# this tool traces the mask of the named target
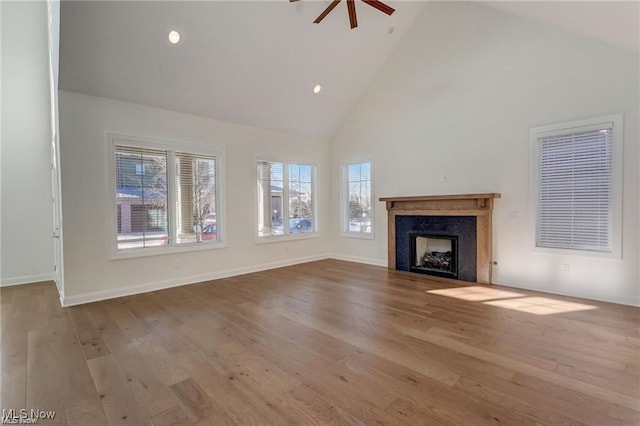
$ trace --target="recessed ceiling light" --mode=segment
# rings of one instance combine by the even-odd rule
[[[174,30],[170,31],[168,35],[168,39],[170,43],[175,45],[176,44],[179,42],[181,37],[179,32],[178,32]]]
[[[320,85],[316,85],[313,89],[313,92],[316,94],[318,94],[321,90],[322,89]]]

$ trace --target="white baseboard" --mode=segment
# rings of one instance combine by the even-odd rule
[[[214,272],[186,277],[182,277],[174,279],[149,283],[138,285],[76,295],[66,296],[61,296],[61,305],[65,307],[88,303],[159,290],[191,284],[218,279],[225,278],[298,264],[330,258],[330,254],[320,254],[311,256],[288,259],[280,261]]]
[[[55,275],[52,271],[52,273],[39,274],[24,276],[9,278],[3,278],[0,282],[0,287],[5,287],[19,285],[34,283],[38,282],[51,281],[55,280]]]
[[[331,254],[324,254],[288,259],[280,261],[226,270],[156,282],[71,296],[60,295],[61,305],[65,307],[137,294],[207,281],[235,276],[325,259],[334,259],[378,266],[387,267],[387,260],[377,259],[333,253]],[[494,281],[493,284],[509,287],[516,289],[531,290],[540,292],[595,300],[633,306],[640,306],[640,301],[627,298],[601,298],[589,297],[589,295],[571,294],[560,292],[550,293],[548,289],[536,288],[529,286],[518,286]],[[54,274],[42,274],[2,280],[0,286],[7,286],[54,280]]]
[[[565,296],[576,298],[580,298],[588,300],[592,300],[601,302],[640,307],[640,300],[636,298],[630,298],[626,297],[620,298],[603,297],[599,295],[582,294],[575,292],[558,291],[554,289],[542,288],[525,285],[517,285],[509,284],[493,280],[492,284],[508,287],[515,289],[529,290],[552,295]]]
[[[380,266],[387,267],[388,263],[387,259],[381,260],[379,259],[363,257],[346,255],[337,253],[334,253],[329,257],[334,259],[353,262],[372,265],[376,266]]]

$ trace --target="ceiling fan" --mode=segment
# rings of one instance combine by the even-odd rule
[[[365,3],[375,8],[388,15],[390,15],[396,10],[378,0],[361,0]],[[351,29],[358,27],[357,22],[355,0],[346,0],[350,23]],[[317,17],[314,23],[320,23],[342,0],[333,0],[329,6]],[[300,0],[288,0],[291,2],[295,2]]]

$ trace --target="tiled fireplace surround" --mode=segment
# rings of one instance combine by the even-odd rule
[[[493,200],[501,195],[496,193],[487,193],[483,194],[465,194],[409,197],[384,197],[379,200],[385,202],[388,213],[388,268],[409,271],[409,239],[411,233],[421,233],[433,235],[457,235],[459,239],[459,280],[469,281],[487,284],[491,284],[492,246],[492,218]]]

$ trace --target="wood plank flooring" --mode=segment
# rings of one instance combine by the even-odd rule
[[[38,422],[74,425],[165,425],[302,424],[481,425],[640,425],[640,309],[496,286],[463,286],[429,280],[423,276],[335,260],[327,260],[68,308],[60,308],[54,284],[44,283],[0,289],[1,337],[0,409],[55,410],[55,420]]]

